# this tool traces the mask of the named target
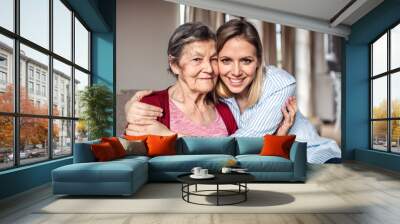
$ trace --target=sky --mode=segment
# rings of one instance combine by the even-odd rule
[[[380,38],[373,44],[373,76],[387,71],[387,33]],[[393,29],[391,31],[391,65],[392,69],[400,67],[400,40],[400,25],[398,25]],[[387,77],[381,77],[373,81],[373,107],[377,106],[383,101],[387,99]],[[400,93],[399,89],[400,83],[400,72],[399,72],[391,76],[391,100],[396,99],[400,100]]]
[[[49,9],[48,0],[20,0],[21,5],[20,10],[21,17],[20,26],[20,35],[48,49],[49,41],[49,14],[44,12],[48,12]],[[53,40],[54,45],[53,50],[58,54],[70,60],[71,60],[71,32],[72,28],[71,21],[71,17],[72,13],[58,0],[53,0],[54,29]],[[84,68],[88,68],[88,33],[81,23],[77,20],[75,21],[76,31],[75,35],[76,45],[76,50],[75,54],[76,63]],[[0,25],[12,31],[13,29],[13,0],[0,0]],[[48,64],[48,56],[34,50],[26,46],[21,46],[21,50],[23,50],[27,56],[35,59],[44,64]],[[0,36],[0,41],[8,43],[11,42],[1,35]],[[62,68],[63,66],[58,66]]]

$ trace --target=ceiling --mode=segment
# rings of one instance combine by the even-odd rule
[[[350,26],[374,8],[380,4],[384,0],[165,0],[169,1],[192,6],[212,10],[219,11],[238,16],[242,16],[285,25],[346,37],[351,33]]]
[[[273,9],[284,12],[321,19],[329,21],[332,17],[344,7],[345,7],[347,3],[351,2],[351,0],[298,0],[300,1],[293,0],[249,0],[245,1],[235,0],[226,0],[226,2],[232,2],[249,5],[262,8]]]

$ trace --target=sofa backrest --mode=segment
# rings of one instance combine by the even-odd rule
[[[263,137],[236,137],[236,155],[251,154],[259,154],[263,146]]]
[[[75,143],[74,148],[73,159],[73,163],[77,163],[94,162],[96,161],[94,155],[91,150],[91,145],[100,143],[100,140],[94,140],[92,141],[88,141],[79,143]]]
[[[235,155],[235,139],[232,137],[183,137],[178,139],[177,144],[177,154],[187,154],[191,155],[198,154],[220,154]]]

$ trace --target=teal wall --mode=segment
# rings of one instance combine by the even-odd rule
[[[94,83],[99,83],[104,84],[109,87],[113,94],[114,99],[113,114],[113,126],[109,128],[109,133],[114,136],[116,132],[116,98],[115,65],[115,46],[116,14],[116,5],[115,0],[99,0],[97,5],[101,14],[104,18],[104,20],[109,28],[108,32],[101,32],[93,31],[91,40],[92,46],[92,65],[91,67],[93,76],[91,81]]]
[[[370,103],[369,92],[369,48],[368,44],[394,24],[400,22],[400,0],[386,0],[356,23],[351,26],[351,34],[345,44],[345,57],[343,71],[345,77],[342,81],[343,93],[343,105],[342,107],[344,111],[343,118],[342,136],[344,156],[345,159],[353,159],[392,170],[399,170],[400,166],[399,156],[393,155],[387,155],[388,153],[377,152],[369,149],[369,143],[370,139],[369,134],[370,125],[369,120],[369,107]]]
[[[51,171],[56,168],[62,166],[67,165],[72,163],[72,157],[57,160],[47,161],[43,163],[26,166],[10,170],[0,172],[0,199],[22,192],[41,185],[48,183],[51,179]]]
[[[115,0],[89,0],[85,1],[79,0],[66,0],[80,16],[92,31],[92,36],[91,41],[92,45],[91,60],[92,60],[91,69],[93,74],[92,83],[102,83],[108,86],[112,90],[115,100],[115,69],[114,65],[115,59],[115,19],[116,13]],[[51,171],[56,168],[62,166],[72,163],[72,157],[49,161],[42,163],[26,166],[0,172],[0,199],[2,199],[47,183],[51,181]],[[110,132],[115,132],[115,118],[114,125],[110,128]],[[115,105],[114,110],[115,113]]]

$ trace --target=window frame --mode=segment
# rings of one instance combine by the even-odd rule
[[[392,129],[391,125],[392,121],[400,121],[400,117],[392,117],[391,104],[392,104],[391,97],[391,83],[392,75],[394,75],[400,71],[400,67],[391,69],[391,30],[397,26],[400,26],[400,21],[397,21],[389,27],[385,29],[385,31],[381,33],[368,44],[369,60],[369,84],[369,145],[369,149],[375,151],[384,152],[394,154],[400,154],[400,152],[392,152]],[[373,118],[373,81],[377,79],[382,77],[386,77],[387,95],[387,114],[386,118]],[[385,35],[387,33],[387,64],[386,71],[382,73],[374,75],[373,72],[373,44]],[[373,123],[375,121],[387,121],[386,127],[387,125],[386,151],[381,150],[374,148]]]
[[[13,61],[11,73],[13,80],[14,87],[13,112],[4,112],[0,111],[0,116],[8,117],[12,117],[13,121],[13,166],[0,168],[0,172],[17,168],[73,156],[75,139],[75,130],[76,122],[80,118],[75,116],[75,108],[72,107],[70,116],[59,116],[53,115],[53,69],[53,59],[72,67],[71,68],[71,88],[72,95],[71,104],[74,105],[75,101],[75,90],[74,86],[75,78],[75,69],[87,74],[89,78],[88,86],[92,85],[92,66],[91,56],[92,42],[91,44],[92,31],[84,21],[72,8],[65,0],[59,0],[71,13],[70,24],[71,22],[71,59],[67,59],[53,51],[53,33],[54,31],[53,26],[54,22],[53,13],[53,0],[48,0],[49,6],[49,45],[48,49],[27,39],[20,35],[20,0],[13,0],[14,19],[14,30],[12,31],[0,26],[0,34],[13,40]],[[48,65],[48,76],[46,82],[45,89],[48,93],[44,92],[48,98],[48,113],[45,115],[21,113],[20,108],[20,87],[21,83],[20,76],[20,45],[22,44],[48,56],[49,60]],[[20,118],[43,118],[47,119],[48,125],[47,147],[48,155],[38,162],[34,162],[21,164],[20,153]],[[60,120],[71,121],[71,153],[67,155],[57,156],[53,155],[54,149],[53,144],[53,121]],[[75,18],[81,23],[88,32],[88,70],[75,63]],[[33,79],[30,78],[29,71],[26,75],[26,82],[32,80],[35,86],[36,83],[42,83],[41,76],[42,72],[39,73],[39,80],[36,81],[36,68],[33,71]],[[27,64],[27,72],[31,66]],[[42,94],[37,95],[42,97]],[[34,92],[37,90],[34,88]]]

